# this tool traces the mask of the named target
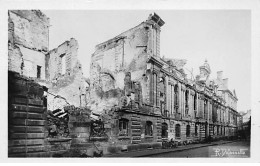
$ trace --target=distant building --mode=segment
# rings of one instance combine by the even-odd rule
[[[247,137],[251,135],[251,110],[252,109],[248,110],[245,112],[240,112],[240,116],[242,117],[242,127],[241,125],[242,130],[245,134]]]

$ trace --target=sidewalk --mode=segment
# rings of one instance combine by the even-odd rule
[[[193,144],[184,146],[180,146],[176,148],[170,149],[154,149],[138,151],[124,152],[116,154],[106,155],[102,157],[142,157],[149,156],[155,154],[166,153],[171,152],[175,152],[187,150],[199,148],[203,147],[219,145],[230,143],[235,141],[219,141],[217,142],[208,143],[200,144]]]

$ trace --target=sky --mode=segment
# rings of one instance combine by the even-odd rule
[[[155,10],[151,11],[147,10],[62,10],[42,10],[50,18],[49,49],[55,48],[65,41],[74,38],[79,42],[78,58],[82,65],[84,76],[89,76],[91,54],[94,53],[96,45],[110,39],[127,30],[139,24],[147,19],[150,13],[155,12],[165,21],[165,25],[161,28],[160,49],[161,55],[169,58],[184,59],[188,60],[185,66],[186,71],[193,71],[194,76],[199,75],[199,68],[204,62],[207,59],[212,71],[210,79],[216,78],[216,71],[223,71],[223,77],[229,79],[229,88],[232,92],[235,88],[238,99],[238,112],[250,109],[251,101],[251,21],[251,15],[250,10]]]

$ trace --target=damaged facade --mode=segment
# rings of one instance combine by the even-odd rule
[[[30,78],[41,84],[46,86],[52,94],[61,96],[67,100],[71,105],[80,106],[85,106],[86,100],[86,91],[87,83],[82,72],[81,65],[77,59],[78,43],[73,37],[68,41],[66,41],[56,48],[52,50],[49,50],[49,18],[39,10],[10,10],[8,13],[9,16],[8,21],[9,28],[8,29],[8,70],[13,71]],[[53,96],[47,96],[51,99],[48,100],[52,108],[53,102]]]
[[[71,144],[71,135],[79,132],[73,130],[73,125],[69,125],[69,118],[68,111],[71,115],[70,121],[73,121],[73,117],[78,117],[79,115],[83,118],[86,113],[84,109],[86,102],[86,97],[87,79],[83,77],[81,65],[77,59],[78,49],[78,42],[73,38],[63,43],[53,50],[49,50],[49,18],[39,10],[8,10],[8,68],[9,88],[8,92],[9,98],[8,100],[9,104],[8,111],[9,115],[8,126],[8,152],[9,156],[18,157],[43,157],[52,156],[60,152],[64,152],[64,148],[68,150]]]
[[[218,72],[218,78],[214,80],[209,79],[211,72],[210,67],[206,60],[200,68],[200,74],[193,80],[188,80],[183,68],[187,60],[168,59],[160,57],[160,31],[165,22],[155,13],[150,15],[148,19],[137,26],[119,35],[114,38],[96,46],[96,50],[92,55],[90,75],[90,96],[89,107],[98,117],[108,113],[113,114],[115,118],[105,122],[108,130],[113,131],[108,135],[111,137],[110,141],[122,146],[129,144],[142,144],[149,143],[152,145],[167,140],[185,141],[187,143],[198,140],[202,140],[210,138],[219,138],[235,136],[237,128],[237,113],[236,108],[237,98],[235,92],[231,92],[227,86],[227,79],[222,79],[222,72]]]
[[[218,72],[218,78],[213,80],[209,79],[211,72],[210,67],[207,61],[200,67],[200,74],[193,80],[188,80],[183,68],[187,60],[165,58],[160,56],[160,38],[161,28],[165,23],[156,13],[151,14],[148,19],[137,26],[103,43],[97,45],[96,49],[91,58],[90,73],[90,79],[83,78],[81,65],[77,59],[78,43],[74,38],[64,42],[55,49],[49,50],[49,19],[39,10],[26,11],[14,10],[8,12],[9,17],[8,22],[8,70],[19,74],[45,87],[49,94],[46,99],[41,98],[43,91],[37,96],[40,101],[41,111],[46,109],[51,112],[46,119],[42,118],[40,131],[41,137],[40,144],[43,151],[50,155],[66,151],[63,147],[68,147],[72,150],[79,151],[80,155],[85,154],[90,156],[96,153],[97,155],[113,153],[151,148],[161,148],[163,141],[175,140],[184,144],[204,140],[210,138],[235,137],[237,128],[237,116],[236,107],[237,99],[235,91],[231,92],[228,88],[228,80],[222,78],[222,72]],[[49,140],[49,136],[53,138],[62,137],[61,140]],[[11,132],[11,136],[17,133],[15,126]],[[46,120],[49,126],[43,128]]]

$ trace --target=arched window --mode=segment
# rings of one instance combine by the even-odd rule
[[[162,123],[162,131],[161,135],[162,133],[162,138],[168,138],[168,134],[167,129],[168,131],[168,127],[167,123]]]
[[[129,120],[127,119],[120,119],[119,122],[119,136],[127,136],[128,134],[128,126]]]
[[[186,128],[186,137],[190,137],[190,125],[187,125]]]
[[[176,84],[174,87],[174,106],[176,113],[178,109],[178,94],[179,96],[178,91],[178,87]]]
[[[145,135],[150,136],[154,135],[153,134],[153,126],[151,121],[146,121],[145,131]]]
[[[180,126],[181,125],[177,124],[175,126],[175,136],[176,138],[180,138],[180,137],[181,133],[180,135],[181,129],[180,131]]]

